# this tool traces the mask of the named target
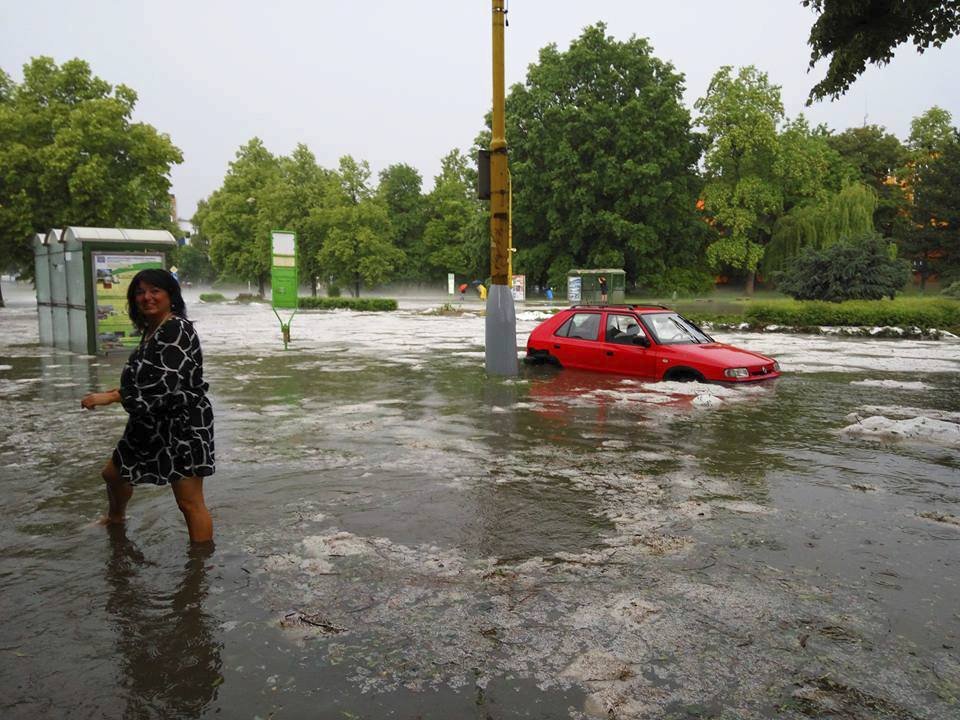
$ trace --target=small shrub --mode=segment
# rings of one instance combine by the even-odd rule
[[[396,299],[379,298],[309,297],[299,297],[298,302],[299,309],[347,309],[359,311],[395,311],[398,306]]]
[[[237,295],[236,301],[242,303],[264,302],[264,298],[260,295],[249,293],[241,293]]]
[[[798,300],[817,300],[837,303],[847,300],[877,300],[887,297],[893,298],[896,293],[902,289],[909,279],[909,267],[906,262],[891,256],[890,245],[882,238],[868,238],[834,244],[824,250],[806,249],[786,271],[777,274],[775,278],[780,291]]]
[[[201,293],[199,297],[200,301],[207,303],[225,302],[227,299],[223,294],[218,292],[212,293]]]
[[[949,285],[942,290],[942,294],[948,297],[956,298],[960,299],[960,280],[958,280]]]
[[[333,298],[339,298],[341,295],[341,290],[339,286],[334,284],[330,284],[327,288],[327,296]]]

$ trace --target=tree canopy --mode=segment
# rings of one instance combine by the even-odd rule
[[[699,183],[695,170],[700,151],[682,100],[683,76],[669,63],[656,58],[648,41],[634,37],[622,43],[607,35],[603,23],[586,28],[564,53],[551,44],[541,50],[538,62],[530,66],[525,83],[512,86],[506,101],[506,127],[513,187],[513,243],[518,249],[514,269],[527,274],[530,282],[561,285],[570,267],[625,267],[629,280],[641,282],[670,266],[696,264],[705,230],[695,211]]]
[[[725,66],[715,74],[704,97],[697,101],[696,107],[701,113],[698,121],[705,129],[706,151],[705,158],[706,184],[703,191],[704,209],[713,218],[721,236],[707,248],[707,260],[717,269],[732,268],[748,275],[747,290],[752,292],[752,278],[763,255],[763,246],[769,238],[773,223],[784,207],[782,153],[777,134],[778,125],[784,116],[779,86],[772,85],[766,74],[751,66],[740,69],[735,76],[730,66]]]
[[[960,0],[801,0],[804,6],[813,8],[818,16],[811,29],[808,41],[811,51],[810,68],[823,59],[829,60],[825,77],[812,88],[807,103],[827,97],[836,98],[843,94],[864,71],[867,63],[882,65],[890,61],[897,47],[910,40],[920,53],[932,46],[939,48],[949,39],[960,32]]]
[[[238,150],[235,159],[231,162],[222,186],[211,195],[201,215],[195,218],[203,234],[210,238],[210,258],[217,270],[243,280],[256,282],[262,295],[271,266],[270,229],[275,217],[271,217],[270,209],[264,202],[280,173],[279,161],[267,149],[259,138],[254,138]]]
[[[169,173],[172,166],[182,162],[182,154],[169,138],[148,124],[131,121],[138,94],[124,84],[113,86],[92,74],[89,64],[76,58],[58,66],[50,57],[38,57],[23,66],[24,81],[18,84],[0,69],[0,266],[33,277],[33,263],[29,240],[34,233],[65,226],[154,227],[172,229]]]

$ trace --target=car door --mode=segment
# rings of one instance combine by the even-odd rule
[[[655,355],[652,342],[636,316],[631,314],[608,312],[605,318],[602,346],[604,363],[606,371],[624,375],[651,378],[655,378]],[[640,344],[645,340],[647,344]]]
[[[604,357],[602,345],[599,339],[601,326],[602,315],[599,311],[593,312],[586,311],[575,313],[557,329],[553,337],[550,352],[565,367],[604,371]]]

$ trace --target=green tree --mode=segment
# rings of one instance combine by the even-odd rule
[[[763,263],[764,273],[771,273],[789,268],[798,256],[807,249],[822,250],[852,238],[872,237],[874,230],[874,216],[877,203],[877,195],[873,189],[862,183],[849,183],[837,193],[797,205],[778,219],[774,226],[770,243],[766,247]]]
[[[829,145],[857,169],[860,181],[873,189],[877,194],[877,208],[874,215],[875,229],[885,237],[902,236],[906,229],[910,203],[902,181],[910,158],[909,152],[896,136],[876,124],[857,128],[851,128],[827,138]]]
[[[261,216],[260,226],[264,232],[281,229],[296,232],[298,251],[298,269],[301,279],[309,280],[312,295],[316,295],[318,281],[322,272],[318,258],[324,237],[324,226],[316,220],[316,213],[326,208],[335,206],[340,200],[338,175],[319,166],[313,153],[302,143],[297,145],[291,156],[278,158],[278,171],[264,191],[258,210]]]
[[[29,278],[34,274],[29,239],[35,232],[63,226],[154,227],[175,230],[171,217],[169,172],[172,166],[182,162],[182,155],[169,138],[148,124],[131,122],[138,95],[128,86],[110,84],[93,75],[87,62],[75,58],[58,67],[50,57],[37,57],[23,67],[24,79],[19,85],[0,69],[0,269],[16,269]]]
[[[811,0],[801,0],[804,6],[813,8],[818,16],[811,29],[808,43],[811,48],[810,69],[823,59],[829,59],[825,78],[814,86],[807,103],[827,97],[838,98],[864,72],[867,63],[883,65],[890,61],[898,45],[911,40],[920,53],[932,46],[937,48],[960,31],[960,0]]]
[[[807,248],[791,266],[778,279],[778,288],[798,300],[820,300],[834,302],[855,299],[877,300],[886,297],[892,297],[906,285],[909,276],[907,263],[896,258],[893,246],[887,240],[874,236],[863,238],[853,238],[848,242],[841,242],[822,250]]]
[[[935,157],[944,151],[946,146],[953,142],[955,130],[952,124],[952,116],[950,112],[937,106],[934,106],[911,120],[911,131],[908,141],[908,145],[915,155],[914,159],[922,162],[929,158]]]
[[[513,245],[519,249],[513,266],[533,283],[561,285],[570,267],[624,267],[630,282],[645,282],[673,266],[694,265],[701,257],[705,227],[695,214],[699,183],[695,168],[701,151],[690,127],[690,115],[682,103],[683,77],[672,65],[655,57],[648,41],[634,37],[622,43],[607,35],[605,24],[587,27],[564,53],[551,44],[540,51],[538,62],[530,66],[525,83],[512,86],[506,101],[506,129],[513,185]],[[477,142],[486,147],[483,134]]]
[[[707,248],[707,259],[716,269],[729,268],[746,274],[746,293],[752,293],[755,273],[771,233],[773,222],[782,212],[784,204],[782,150],[776,130],[784,115],[779,86],[771,85],[766,74],[751,66],[740,69],[735,77],[731,66],[725,66],[715,74],[704,97],[698,100],[695,106],[701,113],[698,121],[705,129],[706,149],[705,160],[706,182],[703,192],[705,210],[716,222],[721,237]]]
[[[910,232],[905,235],[901,244],[902,254],[912,260],[914,269],[920,276],[922,289],[931,275],[937,274],[946,280],[960,278],[960,132],[953,130],[951,139],[940,145],[940,152],[919,169],[913,180],[914,199],[913,222]]]
[[[324,273],[352,282],[355,296],[359,298],[361,283],[372,285],[388,281],[401,269],[405,261],[404,253],[392,244],[393,229],[390,224],[386,203],[375,195],[370,186],[370,170],[367,161],[357,161],[350,155],[340,158],[338,177],[339,183],[339,202],[331,207],[316,210],[311,214],[324,239],[316,258]]]
[[[422,241],[417,248],[415,258],[427,278],[445,277],[448,272],[480,278],[487,276],[489,264],[489,231],[486,212],[476,196],[475,183],[476,175],[466,155],[455,149],[442,158],[440,175],[436,176],[433,189],[426,198],[428,218],[423,233]]]
[[[209,283],[216,279],[216,272],[212,265],[208,254],[191,242],[177,247],[171,257],[171,264],[177,268],[177,273],[181,282],[196,283]]]
[[[401,272],[404,277],[419,280],[424,278],[424,269],[413,260],[417,256],[416,249],[422,239],[427,216],[426,200],[422,193],[422,178],[419,172],[411,166],[402,163],[391,165],[380,172],[377,195],[385,204],[393,234],[391,240],[394,245],[405,253],[407,260],[406,265]]]
[[[256,281],[261,297],[265,292],[265,284],[271,265],[270,217],[261,208],[280,173],[278,161],[266,148],[260,139],[255,137],[237,151],[235,160],[231,162],[222,186],[211,195],[199,220],[201,233],[210,238],[210,259],[219,273],[231,275],[243,280]]]

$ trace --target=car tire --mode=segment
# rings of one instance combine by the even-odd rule
[[[536,365],[551,364],[560,367],[560,365],[556,358],[550,354],[548,350],[534,350],[524,358],[524,363],[531,365]]]
[[[663,377],[663,381],[686,382],[705,382],[703,375],[697,371],[691,368],[681,367],[672,368],[665,373]]]

